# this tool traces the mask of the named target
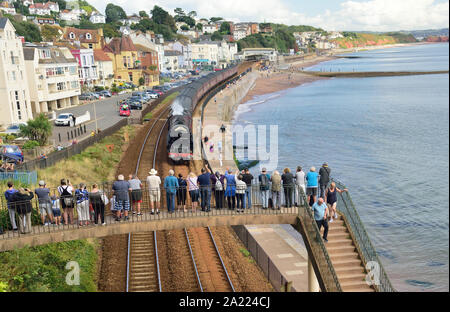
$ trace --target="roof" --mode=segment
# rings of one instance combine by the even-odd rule
[[[136,50],[141,51],[155,53],[156,53],[158,52],[150,48],[140,44],[135,44],[135,46]]]
[[[164,52],[164,56],[178,56],[182,54],[178,51],[174,50],[165,50]]]
[[[0,19],[0,29],[4,29],[6,25],[7,24],[8,18],[2,17]]]
[[[105,45],[105,47],[103,51],[116,54],[119,54],[124,51],[137,51],[137,50],[130,37],[128,36],[122,36],[124,37],[117,38],[113,38],[109,44]]]
[[[94,52],[94,57],[95,61],[112,61],[104,51],[100,49],[95,49]]]
[[[34,45],[36,46],[23,46],[24,55],[24,59],[27,61],[34,60],[35,49],[46,49],[50,50],[50,59],[39,58],[39,64],[58,64],[77,63],[77,60],[73,56],[69,58],[65,56],[64,52],[60,48],[51,46]]]
[[[72,27],[65,27],[64,39],[69,40],[74,40],[74,39],[70,39],[70,33],[74,33],[75,36],[75,40],[79,40],[82,43],[96,43],[99,41],[98,38],[99,34],[97,29],[79,29]],[[86,39],[87,32],[91,35],[91,39]]]

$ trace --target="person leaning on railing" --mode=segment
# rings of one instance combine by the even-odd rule
[[[159,176],[157,176],[157,171],[153,168],[152,168],[147,177],[146,181],[149,192],[149,199],[150,203],[151,213],[153,216],[155,213],[155,205],[156,207],[156,213],[159,214],[160,212],[160,208],[161,192],[160,190],[161,180]]]
[[[285,168],[282,177],[283,186],[285,199],[285,204],[286,208],[291,208],[293,205],[293,200],[292,200],[294,188],[294,177],[291,172],[289,168]]]
[[[17,231],[16,218],[16,214],[14,206],[11,205],[12,200],[14,194],[19,191],[15,189],[14,188],[13,182],[9,181],[7,184],[8,188],[4,193],[7,204],[10,220],[12,227],[13,231]]]
[[[242,174],[238,174],[236,178],[236,193],[237,203],[236,208],[237,206],[237,212],[244,212],[245,204],[245,193],[247,189],[247,184],[243,181],[243,177]]]
[[[31,201],[34,197],[34,195],[29,189],[25,188],[19,188],[18,192],[14,193],[12,197],[11,204],[15,209],[19,216],[19,229],[22,234],[26,234],[31,233],[32,225],[31,220],[32,206]]]
[[[236,178],[231,169],[228,169],[225,174],[226,187],[225,192],[225,197],[227,198],[228,208],[230,210],[234,210],[236,206]]]
[[[270,184],[270,175],[267,173],[266,168],[262,168],[262,171],[258,178],[260,187],[262,205],[262,209],[268,209],[269,203],[269,199],[270,187],[269,182]]]
[[[89,201],[92,205],[94,210],[94,222],[97,226],[99,218],[100,217],[102,226],[106,225],[105,220],[105,207],[108,203],[108,200],[104,193],[100,190],[99,189],[97,184],[93,184],[91,192],[89,192]]]
[[[275,209],[280,210],[281,208],[281,182],[282,180],[280,175],[278,171],[276,170],[275,170],[272,175],[271,180],[272,184],[271,185],[272,200],[273,204],[272,209]]]
[[[187,183],[192,206],[191,208],[193,213],[196,212],[197,206],[198,206],[199,194],[199,189],[197,180],[197,176],[192,172],[190,172],[187,179]]]
[[[177,178],[174,175],[174,170],[170,169],[169,171],[169,175],[164,179],[164,187],[166,191],[166,198],[168,211],[170,214],[174,213],[175,209],[175,198],[177,189],[179,186]]]

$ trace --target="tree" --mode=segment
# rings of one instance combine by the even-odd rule
[[[183,25],[179,28],[182,28],[180,29],[186,31],[189,30],[189,26],[185,25]]]
[[[190,11],[188,14],[188,16],[193,18],[197,16],[197,12],[195,11]]]
[[[202,31],[203,29],[203,24],[199,23],[197,23],[195,27],[197,30]]]
[[[149,16],[146,12],[142,10],[143,11],[139,11],[139,16],[144,18],[148,18]]]
[[[153,23],[154,22],[157,26],[161,26],[161,28],[168,28],[170,32],[172,32],[171,36],[173,37],[173,33],[177,31],[177,29],[174,18],[170,15],[169,15],[167,11],[156,5],[155,5],[153,9],[151,11]]]
[[[227,22],[223,22],[221,25],[219,30],[222,35],[230,35],[231,33],[231,27],[229,23]]]
[[[108,38],[121,37],[121,33],[118,31],[116,27],[114,27],[114,24],[105,24],[103,27],[103,32],[105,37]]]
[[[213,17],[209,19],[211,20],[210,21],[213,23],[217,22],[218,21],[223,20],[223,18],[221,17]]]
[[[145,83],[145,79],[142,77],[140,77],[139,80],[139,86],[143,86]]]
[[[44,41],[49,41],[47,42],[53,41],[59,38],[61,34],[60,33],[60,28],[56,26],[44,25],[41,28],[41,34]]]
[[[176,8],[174,11],[176,15],[182,16],[185,15],[184,11],[180,8]]]
[[[26,125],[20,125],[20,131],[23,136],[27,137],[31,140],[37,141],[40,146],[44,146],[47,142],[52,133],[52,124],[47,118],[43,112],[34,119],[28,121]]]
[[[122,7],[109,3],[106,7],[105,11],[106,17],[106,22],[109,23],[116,22],[122,19],[126,19],[127,17],[126,13],[125,12]]]
[[[36,24],[29,22],[24,21],[18,22],[11,16],[8,16],[8,17],[16,30],[17,35],[25,37],[25,41],[30,42],[41,42],[42,40],[41,34],[39,28]]]
[[[223,39],[223,37],[220,32],[217,31],[213,33],[211,37],[211,40],[214,41],[222,41]]]

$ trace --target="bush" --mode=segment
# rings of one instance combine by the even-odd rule
[[[16,292],[31,292],[40,291],[63,292],[89,292],[96,291],[96,281],[97,261],[98,257],[96,251],[98,244],[83,240],[50,244],[29,248],[24,248],[6,252],[0,253],[0,291],[5,288],[9,291]],[[69,261],[74,261],[78,263],[80,267],[80,285],[66,285],[66,276],[69,271],[65,268]]]
[[[28,141],[23,145],[22,149],[26,150],[30,150],[35,148],[36,147],[40,145],[39,142],[38,142],[34,140],[30,140]]]
[[[23,125],[20,126],[20,132],[25,136],[32,140],[39,142],[39,145],[42,146],[46,144],[48,139],[52,133],[52,124],[42,112],[35,119],[29,120],[25,126]]]

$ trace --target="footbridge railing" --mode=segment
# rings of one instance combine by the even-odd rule
[[[360,256],[367,270],[373,271],[372,281],[373,285],[378,292],[394,292],[396,291],[392,285],[384,269],[375,249],[372,244],[361,220],[357,212],[350,195],[349,192],[338,193],[337,210],[343,217],[349,231],[358,250]],[[344,184],[335,179],[331,180],[336,183],[336,187],[342,190],[346,188]]]
[[[296,229],[303,234],[308,252],[311,256],[311,260],[317,277],[322,289],[328,292],[341,292],[342,290],[337,276],[325,245],[323,241],[322,236],[317,226],[312,210],[309,205],[307,200],[306,195],[301,187],[298,187],[300,205],[298,211],[301,227]]]

